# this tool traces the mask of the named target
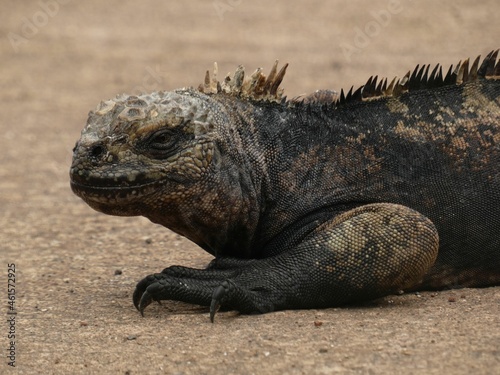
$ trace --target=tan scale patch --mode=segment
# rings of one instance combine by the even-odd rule
[[[426,139],[425,130],[425,126],[420,126],[420,124],[417,125],[419,126],[410,127],[405,125],[404,121],[400,120],[399,120],[396,125],[394,129],[395,133],[406,139],[414,139],[419,138],[417,139],[425,140]]]
[[[490,113],[494,113],[498,114],[500,110],[498,103],[487,98],[482,92],[481,88],[482,84],[476,81],[464,85],[462,96],[463,96],[463,111],[467,112],[476,113],[480,115],[480,116],[484,116]]]
[[[381,290],[389,291],[404,288],[419,283],[436,259],[438,251],[438,239],[436,230],[430,221],[417,212],[402,206],[391,204],[374,204],[357,208],[340,215],[330,222],[317,229],[318,237],[317,241],[335,254],[333,260],[327,255],[316,263],[319,268],[327,272],[336,274],[340,273],[347,274],[355,287],[361,289],[375,286]],[[376,248],[368,247],[369,242],[376,244]],[[368,270],[370,275],[358,277]]]
[[[391,113],[399,113],[404,114],[408,112],[409,110],[408,106],[400,101],[398,98],[394,97],[390,97],[389,99],[388,97],[387,104],[386,102],[388,108]]]
[[[453,147],[458,150],[464,151],[468,149],[469,147],[469,145],[467,141],[462,137],[458,137],[454,136],[455,137],[451,137],[451,142]]]

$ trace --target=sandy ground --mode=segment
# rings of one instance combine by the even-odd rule
[[[370,75],[401,76],[418,63],[449,64],[499,48],[499,1],[378,1],[353,3],[340,1],[276,2],[230,0],[175,2],[147,0],[142,2],[45,0],[37,1],[2,0],[0,18],[0,98],[1,102],[0,163],[0,239],[2,320],[0,373],[233,374],[489,374],[500,373],[500,288],[454,290],[389,297],[359,307],[280,312],[259,316],[241,316],[232,312],[219,314],[215,324],[209,324],[207,309],[172,302],[149,306],[143,319],[132,305],[131,294],[138,280],[171,264],[203,267],[211,258],[188,241],[141,218],[108,217],[93,211],[70,192],[68,176],[72,148],[89,112],[99,101],[123,92],[132,93],[197,85],[215,60],[222,73],[244,64],[250,71],[259,66],[270,67],[275,58],[291,63],[283,85],[290,97],[320,88],[340,88],[363,84]],[[15,368],[8,367],[9,329],[7,309],[7,266],[10,262],[16,265]]]

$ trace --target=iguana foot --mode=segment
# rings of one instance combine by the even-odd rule
[[[173,266],[165,269],[160,273],[149,275],[138,283],[134,292],[133,297],[134,306],[143,314],[144,309],[154,301],[169,300],[180,300],[189,303],[209,306],[211,301],[213,290],[226,278],[232,275],[232,271],[217,271],[209,269],[203,270],[196,269],[178,266]]]

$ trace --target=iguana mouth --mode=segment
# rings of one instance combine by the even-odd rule
[[[75,178],[72,173],[70,183],[73,192],[88,203],[93,202],[104,204],[110,204],[131,203],[142,200],[145,196],[151,196],[163,190],[165,186],[171,183],[177,186],[185,187],[188,181],[186,177],[180,174],[170,175],[161,179],[147,181],[141,183],[139,178],[137,184],[133,185],[128,181],[123,178],[117,181],[113,180],[98,180],[82,178]]]
[[[111,192],[130,193],[136,191],[139,193],[151,187],[156,188],[169,182],[173,182],[179,184],[185,183],[187,178],[179,174],[171,174],[167,177],[160,178],[148,177],[143,173],[139,173],[134,176],[133,179],[128,176],[121,176],[113,178],[102,178],[79,175],[77,170],[71,170],[70,175],[70,180],[73,191],[80,191],[100,193]]]
[[[71,187],[73,192],[77,195],[86,200],[90,200],[104,202],[120,201],[121,200],[128,201],[132,199],[142,197],[154,193],[158,188],[160,186],[166,183],[167,179],[156,181],[140,184],[133,186],[122,186],[118,184],[112,185],[85,184],[77,181],[71,180]]]

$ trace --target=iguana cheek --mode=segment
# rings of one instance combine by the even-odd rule
[[[214,146],[213,142],[205,142],[203,143],[199,143],[190,148],[183,150],[182,152],[171,157],[165,160],[170,164],[165,169],[171,168],[182,174],[194,179],[200,178],[207,173],[209,173],[209,168],[213,159]]]

